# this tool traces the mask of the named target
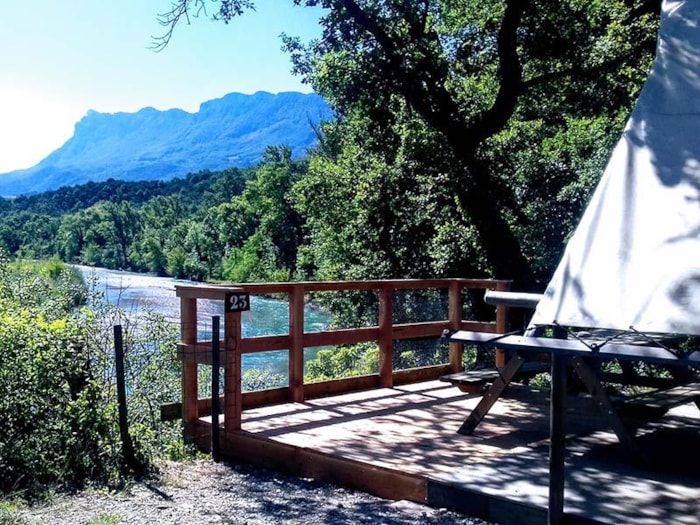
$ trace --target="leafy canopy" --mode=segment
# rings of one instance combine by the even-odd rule
[[[543,141],[582,127],[576,121],[605,117],[610,133],[617,132],[621,113],[628,111],[644,77],[654,52],[659,2],[646,0],[585,1],[573,0],[292,0],[295,5],[323,8],[321,38],[308,44],[286,34],[282,39],[292,58],[295,72],[333,105],[342,125],[349,122],[351,136],[361,120],[366,139],[356,141],[362,150],[383,155],[390,166],[397,162],[390,156],[405,144],[404,128],[424,124],[433,134],[434,151],[446,151],[452,167],[441,181],[454,194],[457,213],[468,223],[485,265],[495,276],[514,278],[521,285],[533,284],[538,264],[530,258],[533,250],[522,236],[532,219],[523,208],[517,165],[503,155],[518,155],[519,149],[543,148]],[[254,8],[254,2],[231,0],[179,0],[160,20],[168,29],[160,43],[165,46],[178,22],[214,6],[213,18],[228,22]],[[533,142],[518,141],[513,132],[524,127],[537,132]],[[438,160],[426,151],[412,159],[427,168]],[[555,192],[570,184],[568,170],[564,170],[563,182],[557,185]]]

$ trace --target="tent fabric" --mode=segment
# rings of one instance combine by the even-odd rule
[[[530,326],[556,323],[567,326],[606,328],[652,332],[700,335],[700,0],[664,0],[655,62],[621,138],[614,150],[593,196],[565,250],[563,257],[534,314]]]

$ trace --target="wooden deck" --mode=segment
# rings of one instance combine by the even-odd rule
[[[405,499],[457,510],[501,524],[547,523],[549,422],[546,394],[519,387],[510,389],[508,396],[497,403],[472,437],[455,433],[468,412],[480,398],[438,381],[418,383],[243,410],[241,431],[222,433],[222,453],[226,456],[308,477],[327,479],[393,499]],[[592,523],[650,525],[700,523],[700,414],[694,404],[675,408],[658,421],[644,424],[638,431],[639,440],[656,462],[653,470],[633,467],[590,401],[582,398],[573,400],[567,414],[567,470],[565,511],[568,523]],[[211,430],[211,418],[200,418],[196,431],[200,446],[206,449]]]

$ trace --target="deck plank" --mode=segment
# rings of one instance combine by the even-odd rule
[[[419,498],[422,478],[435,499],[432,503],[446,505],[441,499],[456,494],[451,501],[458,507],[483,511],[486,519],[516,515],[529,516],[528,524],[546,518],[548,466],[548,421],[545,395],[539,403],[528,397],[519,400],[516,392],[498,401],[473,436],[463,436],[456,433],[465,416],[476,404],[480,397],[466,394],[438,380],[392,388],[382,388],[295,403],[246,410],[243,414],[243,430],[249,435],[280,448],[278,463],[303,463],[305,455],[318,472],[372,492],[378,486],[391,483],[393,471],[406,489],[395,489],[395,497]],[[567,455],[565,512],[572,523],[633,523],[637,525],[659,525],[669,523],[695,525],[700,514],[700,459],[689,453],[674,471],[668,464],[656,471],[639,470],[619,460],[619,442],[585,402],[567,408]],[[666,441],[680,432],[681,445],[669,445],[673,451],[680,446],[696,450],[700,445],[700,416],[695,405],[673,408],[664,418],[644,426],[645,438],[663,430]],[[262,445],[254,453],[241,451],[242,457],[249,460],[265,453]],[[363,472],[367,472],[367,487],[362,487]],[[315,470],[307,466],[306,475],[313,475]],[[338,475],[348,469],[345,477]]]

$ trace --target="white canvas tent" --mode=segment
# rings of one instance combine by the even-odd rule
[[[700,335],[700,0],[664,0],[656,60],[619,143],[615,147],[599,184],[532,319],[532,325],[558,324],[569,326],[590,327]]]

